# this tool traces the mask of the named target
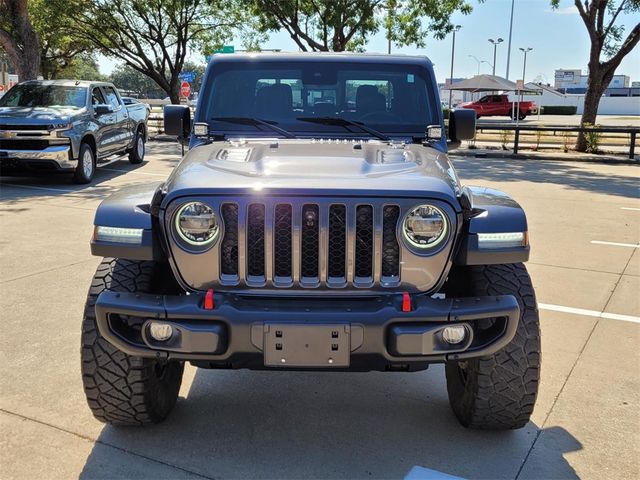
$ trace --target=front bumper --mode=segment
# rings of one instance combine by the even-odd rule
[[[24,167],[36,169],[69,170],[75,169],[77,164],[77,160],[72,159],[71,150],[71,145],[52,145],[40,150],[28,150],[0,149],[0,167]]]
[[[414,370],[426,368],[428,364],[486,356],[502,348],[511,341],[516,331],[520,313],[517,301],[514,296],[503,296],[453,299],[436,299],[422,295],[412,297],[412,312],[402,312],[402,296],[391,295],[368,298],[335,298],[313,299],[262,297],[258,298],[242,297],[229,294],[215,294],[215,309],[204,310],[202,295],[162,296],[105,291],[99,295],[95,307],[98,328],[103,337],[121,351],[136,356],[190,361],[196,365],[212,368],[307,368],[360,370]],[[344,362],[326,366],[321,363],[274,365],[267,360],[275,354],[272,343],[274,330],[278,328],[291,332],[302,327],[311,335],[329,326],[344,333],[339,344],[348,350]],[[456,324],[463,324],[470,336],[459,345],[450,345],[442,340],[441,329]],[[149,325],[153,320],[173,326],[174,336],[168,342],[156,342],[149,334]]]

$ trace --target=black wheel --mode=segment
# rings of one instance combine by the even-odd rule
[[[75,183],[82,184],[87,184],[91,182],[95,173],[96,165],[95,153],[89,144],[82,142],[80,148],[78,162],[73,179]]]
[[[130,163],[135,164],[139,164],[143,162],[145,153],[145,136],[142,128],[138,128],[135,135],[132,148],[129,153],[129,159]]]
[[[514,120],[519,119],[517,120],[522,120],[526,118],[527,115],[526,112],[522,112],[522,111],[518,113],[517,109],[513,114],[512,119]]]
[[[104,290],[149,293],[152,289],[152,283],[157,267],[154,262],[134,261],[119,259],[104,259],[97,270],[88,293],[82,326],[81,347],[81,369],[84,388],[89,406],[94,416],[103,422],[120,425],[141,425],[160,422],[166,418],[176,403],[182,379],[184,364],[180,362],[161,362],[154,359],[142,358],[128,355],[114,347],[103,338],[97,329],[94,308],[97,297]]]
[[[450,362],[446,364],[447,387],[450,404],[456,416],[465,427],[497,430],[521,428],[528,422],[533,410],[538,391],[541,357],[539,319],[535,294],[528,272],[523,264],[473,266],[457,270],[450,277],[448,294],[458,296],[502,295],[509,294],[517,298],[521,310],[518,327],[514,339],[505,347],[491,356],[460,362]]]

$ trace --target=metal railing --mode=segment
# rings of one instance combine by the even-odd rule
[[[629,135],[629,159],[634,159],[636,139],[640,131],[640,127],[607,127],[553,126],[520,125],[502,124],[477,124],[476,128],[476,132],[491,131],[514,131],[513,151],[514,155],[518,153],[520,137],[520,132],[553,132],[554,136],[558,132],[565,133],[592,133],[597,134],[612,133]]]

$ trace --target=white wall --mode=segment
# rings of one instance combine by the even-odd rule
[[[599,106],[598,113],[605,115],[636,115],[640,116],[640,97],[602,97]],[[557,95],[550,92],[544,91],[543,95],[526,95],[523,97],[525,101],[533,101],[539,106],[577,106],[577,114],[582,114],[584,109],[584,94],[578,94]],[[515,99],[515,95],[510,95],[511,100]]]
[[[640,97],[603,97],[600,102],[598,110],[598,114],[636,115],[640,117]],[[577,114],[582,114],[583,110],[584,100],[578,106]]]

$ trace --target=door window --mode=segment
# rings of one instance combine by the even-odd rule
[[[106,103],[103,95],[100,89],[96,87],[92,90],[92,94],[91,98],[93,107],[94,106],[100,104],[104,104]]]
[[[111,104],[114,108],[114,109],[118,109],[120,107],[120,103],[117,95],[113,87],[104,87],[104,91],[106,96],[107,102],[107,103]]]

